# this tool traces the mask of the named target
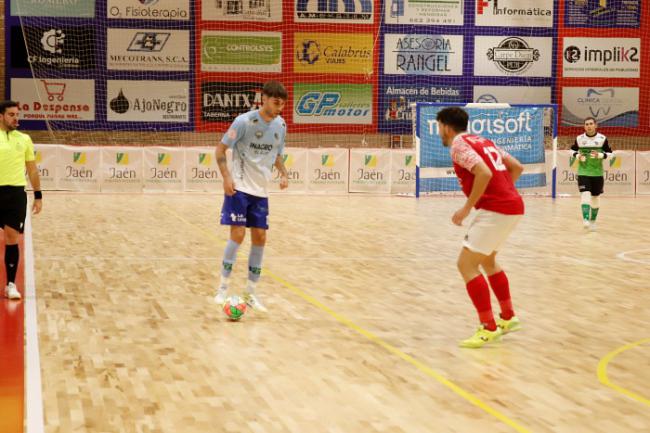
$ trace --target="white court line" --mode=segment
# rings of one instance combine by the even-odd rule
[[[26,393],[25,397],[26,411],[26,433],[44,433],[43,406],[38,333],[33,251],[31,219],[29,206],[28,208],[25,229],[24,243],[25,251],[24,265],[25,277],[25,298],[24,302],[26,346]]]
[[[640,260],[628,257],[627,258],[627,254],[635,253],[640,252],[645,252],[650,251],[650,249],[645,248],[647,249],[642,249],[626,251],[621,252],[616,255],[616,257],[624,261],[627,261],[637,263],[646,264],[650,264],[650,260]]]
[[[89,260],[108,260],[131,261],[221,261],[224,257],[188,257],[184,256],[172,257],[122,256],[98,256],[77,255],[73,256],[37,256],[40,261],[52,261],[56,260],[60,261],[86,259]],[[433,260],[433,256],[396,257],[398,256],[355,256],[351,257],[333,256],[311,257],[291,256],[287,257],[283,256],[281,260],[286,261],[348,261],[352,260],[369,261],[405,261],[428,260]],[[245,250],[244,254],[249,254]]]

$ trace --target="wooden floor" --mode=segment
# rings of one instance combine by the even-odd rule
[[[498,346],[478,350],[458,349],[457,342],[473,333],[478,321],[454,264],[465,231],[450,224],[450,216],[462,202],[457,198],[271,196],[271,225],[259,293],[271,310],[268,315],[249,313],[240,322],[230,323],[211,301],[227,232],[217,224],[222,198],[216,195],[106,195],[49,193],[43,213],[33,220],[45,429],[47,433],[259,432],[404,433],[437,432],[635,433],[650,432],[650,198],[603,197],[598,232],[583,231],[577,199],[527,198],[527,214],[500,255],[511,282],[514,305],[525,329],[504,338]],[[244,287],[248,237],[232,278],[238,292]]]

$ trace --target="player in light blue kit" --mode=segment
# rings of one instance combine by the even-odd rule
[[[230,225],[230,238],[225,249],[221,273],[221,282],[214,300],[220,305],[226,301],[230,277],[238,250],[245,237],[245,228],[250,226],[251,236],[251,247],[248,264],[248,282],[244,299],[249,306],[258,311],[268,311],[255,293],[256,286],[261,274],[263,253],[266,240],[267,220],[269,211],[267,185],[272,176],[272,168],[274,164],[280,174],[280,189],[288,188],[288,178],[283,159],[286,131],[286,123],[280,115],[287,100],[287,92],[283,85],[276,81],[268,81],[263,87],[261,108],[238,116],[224,135],[216,150],[216,159],[223,178],[224,200],[221,215],[221,225]],[[227,148],[232,148],[233,156],[232,174],[227,166],[226,153]]]

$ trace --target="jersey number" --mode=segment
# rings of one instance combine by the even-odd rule
[[[487,155],[493,166],[497,171],[506,171],[507,169],[503,163],[501,155],[495,147],[489,146],[483,148],[484,153]]]

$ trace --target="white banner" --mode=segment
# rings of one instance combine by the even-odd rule
[[[143,149],[136,147],[104,147],[100,150],[102,155],[101,162],[101,192],[142,192],[144,180],[143,165]]]
[[[121,80],[107,80],[107,121],[136,122],[189,122],[190,105],[189,100],[189,81],[143,81]]]
[[[349,151],[345,148],[317,148],[308,150],[308,192],[348,193],[348,173]]]
[[[95,121],[95,80],[47,78],[38,79],[24,78],[12,78],[10,91],[12,100],[19,102],[20,118],[27,120],[90,121]]]
[[[307,166],[308,154],[308,150],[304,148],[284,148],[283,158],[285,167],[287,171],[289,182],[289,187],[283,191],[290,193],[300,192],[303,193],[307,191],[307,184],[308,170]],[[280,179],[279,172],[273,167],[272,179],[269,184],[269,191],[280,191],[279,184]]]
[[[384,74],[411,75],[463,75],[463,35],[402,34],[385,34],[384,49]]]
[[[349,192],[390,193],[391,184],[390,179],[391,156],[389,149],[350,149]]]
[[[605,171],[605,184],[604,188],[605,194],[618,195],[635,195],[636,172],[635,151],[614,151],[613,155],[609,158],[603,161],[603,167]]]
[[[553,41],[551,37],[501,36],[476,36],[474,52],[474,76],[514,76],[537,77],[552,77],[552,72]]]
[[[202,19],[206,21],[214,20],[215,21],[247,21],[270,22],[278,22],[282,21],[282,1],[247,1],[239,2],[239,7],[232,8],[230,2],[226,1],[205,0],[201,0]]]
[[[554,0],[476,0],[476,26],[507,27],[553,27]]]
[[[569,126],[582,126],[586,117],[594,117],[600,126],[638,127],[639,103],[639,87],[562,87],[562,125]]]
[[[615,151],[611,157],[603,161],[605,183],[604,188],[604,193],[608,195],[634,195],[635,187],[635,151]],[[577,170],[579,162],[573,156],[573,150],[558,150],[557,177],[557,194],[579,195]]]
[[[58,153],[60,145],[52,145],[34,144],[35,161],[38,167],[41,189],[42,190],[57,190],[57,185]]]
[[[148,147],[144,149],[144,191],[157,191],[180,192],[184,190],[183,177],[185,161],[185,153],[183,148],[157,147]]]
[[[483,103],[499,103],[522,104],[551,104],[551,86],[484,86],[478,85],[474,87],[474,102]]]
[[[58,156],[57,185],[58,189],[67,190],[89,192],[100,192],[100,147],[60,146]]]
[[[341,23],[350,24],[372,24],[374,20],[373,0],[331,0],[327,1],[319,0],[294,0],[294,22],[301,22]]]
[[[136,70],[159,71],[189,71],[190,57],[190,39],[189,30],[137,29],[107,28],[107,49],[106,56],[108,70]]]
[[[223,191],[223,180],[216,161],[215,151],[215,147],[189,147],[185,149],[185,191],[192,191],[217,192],[219,193]]]
[[[640,38],[626,38],[610,37],[604,38],[564,37],[563,42],[563,77],[592,77],[615,78],[640,78],[641,42]]]
[[[415,193],[415,188],[416,179],[415,170],[416,166],[415,161],[415,150],[391,150],[391,193],[396,194],[402,193],[413,194]]]
[[[107,17],[121,19],[170,20],[176,21],[181,20],[186,21],[190,19],[190,4],[189,0],[108,0],[107,9]]]
[[[385,23],[390,24],[431,25],[463,25],[464,21],[463,10],[463,0],[453,0],[426,2],[419,0],[390,0],[386,0],[385,5]]]
[[[643,152],[636,152],[636,194],[650,194],[650,151]]]

